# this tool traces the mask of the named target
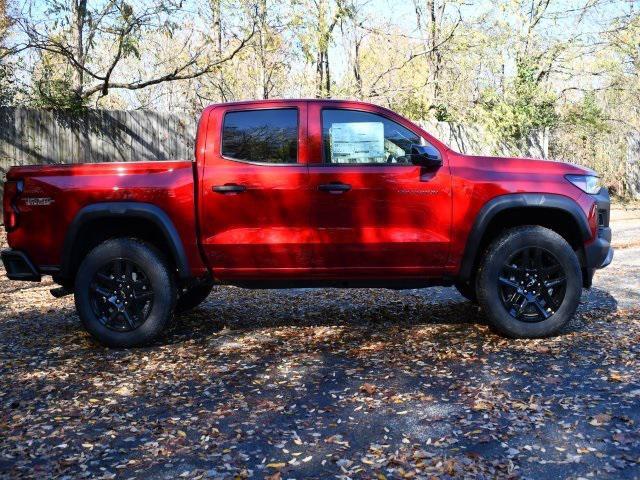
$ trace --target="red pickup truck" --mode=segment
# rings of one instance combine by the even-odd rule
[[[3,197],[4,220],[11,249],[1,252],[9,279],[36,281],[49,274],[60,287],[51,291],[56,297],[73,292],[79,317],[90,334],[109,346],[130,346],[148,343],[158,336],[174,315],[202,303],[216,283],[253,288],[310,287],[364,287],[409,288],[454,284],[465,297],[480,304],[493,327],[510,337],[540,337],[556,333],[575,313],[583,287],[590,287],[594,270],[608,265],[612,258],[608,193],[593,171],[566,163],[528,159],[470,156],[455,152],[415,124],[385,108],[360,102],[323,100],[267,100],[212,105],[203,111],[198,127],[194,161],[165,161],[13,167],[7,174]]]

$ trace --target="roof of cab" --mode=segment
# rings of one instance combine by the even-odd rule
[[[380,108],[385,108],[374,104],[357,100],[349,99],[337,99],[315,98],[288,98],[284,99],[267,99],[245,100],[238,101],[217,103],[209,105],[208,108],[213,108],[221,106],[248,105],[255,104],[255,105],[266,104],[274,104],[306,102],[311,103],[345,103],[366,105],[373,106]]]

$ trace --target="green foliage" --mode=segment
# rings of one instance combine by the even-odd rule
[[[517,64],[515,77],[506,87],[505,92],[501,93],[494,89],[488,89],[483,93],[480,104],[482,111],[481,121],[500,138],[508,144],[519,145],[532,133],[541,129],[555,126],[559,120],[555,109],[557,98],[555,94],[545,90],[540,80],[537,66],[531,62],[520,60]]]
[[[405,96],[393,98],[393,100],[389,106],[389,108],[408,118],[419,120],[427,119],[429,116],[429,106],[420,96],[414,95],[405,95]]]
[[[15,78],[14,77],[13,66],[4,59],[0,59],[0,106],[4,106],[13,104],[14,99],[16,92]]]
[[[624,181],[625,159],[628,145],[624,134],[616,131],[599,103],[595,92],[587,92],[580,101],[569,103],[558,125],[552,132],[550,144],[551,155],[555,158],[569,160],[590,167],[599,173],[604,184],[614,193],[621,194],[625,191]]]
[[[454,122],[454,117],[446,104],[442,103],[435,105],[430,105],[421,97],[417,95],[408,95],[393,103],[390,108],[395,111],[403,115],[416,121],[428,121],[433,117],[436,121],[449,122]]]
[[[446,104],[440,103],[440,104],[432,106],[434,113],[435,118],[437,121],[448,122],[453,122],[454,118],[452,113]]]
[[[587,136],[591,136],[603,133],[610,133],[611,129],[603,110],[597,103],[596,97],[593,92],[586,92],[581,103],[574,103],[569,105],[568,110],[564,116],[563,122],[566,126],[575,130],[584,140]]]
[[[42,70],[40,78],[35,80],[32,101],[34,107],[46,109],[74,111],[83,111],[86,107],[86,101],[79,97],[73,90],[70,73],[66,73],[62,76],[53,74],[51,69],[46,66]]]
[[[140,47],[139,43],[140,39],[136,37],[130,35],[123,38],[122,43],[122,55],[124,59],[132,54],[135,58],[140,59],[140,52],[139,47]]]

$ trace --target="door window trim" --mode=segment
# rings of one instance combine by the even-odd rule
[[[436,149],[442,154],[439,149],[420,134],[405,126],[381,112],[364,110],[355,108],[350,108],[330,106],[323,106],[320,110],[320,130],[321,140],[320,144],[322,159],[321,163],[314,164],[311,166],[318,167],[374,167],[379,168],[383,167],[404,168],[410,167],[415,168],[419,166],[408,163],[404,164],[398,163],[384,163],[380,162],[362,163],[337,163],[327,162],[325,145],[324,144],[324,125],[323,112],[326,110],[331,110],[348,111],[372,114],[380,116],[410,131]]]
[[[283,167],[291,167],[295,166],[306,167],[306,164],[300,162],[300,136],[301,132],[300,113],[300,107],[296,105],[294,106],[273,107],[263,108],[232,108],[225,110],[222,116],[222,120],[220,125],[219,136],[220,140],[219,145],[219,155],[222,159],[244,164],[260,166]],[[246,160],[226,156],[222,153],[224,125],[227,114],[234,113],[257,111],[264,111],[267,110],[296,110],[296,137],[297,141],[296,148],[296,162],[292,163],[283,163],[261,162]]]

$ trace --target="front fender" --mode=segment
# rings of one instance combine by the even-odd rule
[[[472,277],[475,260],[483,238],[491,221],[501,212],[515,208],[529,208],[533,209],[540,208],[560,210],[571,215],[579,229],[581,237],[584,241],[589,240],[592,236],[587,217],[581,207],[572,199],[563,195],[542,193],[518,193],[514,194],[507,194],[496,197],[487,202],[480,210],[469,233],[458,276],[461,281],[468,281]]]

